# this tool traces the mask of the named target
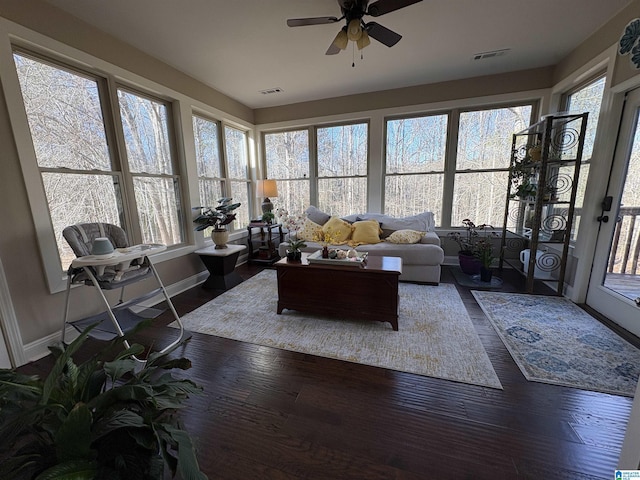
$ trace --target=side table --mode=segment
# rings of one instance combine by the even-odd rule
[[[235,268],[240,252],[247,248],[243,245],[238,245],[228,244],[227,248],[217,249],[213,246],[208,247],[201,249],[195,251],[200,257],[209,272],[209,276],[203,285],[204,288],[218,290],[229,290],[243,281],[239,274],[235,270]]]
[[[251,223],[247,226],[248,234],[249,261],[253,263],[261,263],[272,264],[280,259],[273,236],[273,231],[277,229],[279,242],[284,242],[284,236],[282,228],[282,224]],[[260,237],[258,248],[254,250],[252,234],[254,229],[258,229]]]

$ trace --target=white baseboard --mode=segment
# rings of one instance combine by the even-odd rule
[[[59,330],[42,338],[24,345],[23,351],[25,360],[24,363],[37,360],[49,354],[48,346],[59,343],[61,338]],[[171,297],[190,289],[205,281],[209,274],[206,270],[198,274],[165,287],[167,294]],[[160,293],[139,304],[145,307],[150,307],[165,300],[163,295]],[[67,326],[65,332],[65,341],[71,341],[78,336],[78,331],[71,326]]]

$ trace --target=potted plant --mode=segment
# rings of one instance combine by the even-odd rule
[[[275,215],[271,212],[264,212],[261,218],[263,222],[264,222],[270,225],[271,223],[272,225],[274,218],[275,220]]]
[[[491,266],[495,258],[493,254],[493,244],[489,238],[485,237],[478,241],[475,246],[475,257],[480,261],[480,280],[483,282],[491,282],[492,276]]]
[[[480,273],[481,262],[478,257],[478,243],[487,236],[487,230],[492,229],[491,236],[496,236],[493,226],[486,224],[477,225],[469,219],[464,219],[462,222],[464,227],[464,231],[457,230],[449,233],[447,236],[458,244],[459,248],[458,256],[461,269],[466,275],[474,275]]]
[[[228,232],[226,226],[236,219],[236,214],[232,212],[239,207],[242,203],[232,203],[232,197],[225,197],[217,201],[219,205],[214,208],[210,207],[194,207],[194,210],[200,210],[200,214],[192,221],[197,224],[195,231],[201,231],[212,227],[211,237],[217,248],[227,248]]]
[[[307,247],[307,244],[302,240],[290,240],[289,244],[286,249],[287,261],[300,261],[302,257],[301,249]]]
[[[129,349],[121,351],[122,338],[116,338],[97,354],[80,364],[74,357],[95,325],[86,330],[69,345],[49,347],[56,361],[45,379],[8,370],[0,370],[0,478],[43,479],[92,479],[96,478],[149,480],[163,478],[165,467],[169,467],[173,477],[178,473],[182,478],[207,479],[199,469],[191,440],[187,432],[180,428],[174,415],[190,394],[199,394],[203,390],[190,380],[174,378],[169,371],[175,368],[187,370],[191,365],[188,359],[168,357],[178,346],[163,354],[151,353],[143,367],[132,357],[143,353],[144,347],[133,343]],[[144,321],[132,333],[149,325],[150,321]]]
[[[516,159],[510,167],[511,175],[511,181],[514,188],[510,194],[510,198],[530,199],[536,196],[537,192],[537,184],[536,177],[539,164],[539,160],[536,162],[529,152],[533,152],[533,147],[528,150],[528,154],[521,160]]]

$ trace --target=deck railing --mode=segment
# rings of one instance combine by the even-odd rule
[[[640,250],[640,207],[621,207],[619,213],[616,224],[610,256],[608,264],[608,273],[616,273],[636,275],[640,274],[640,266],[639,262]]]

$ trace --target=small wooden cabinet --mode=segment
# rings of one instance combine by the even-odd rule
[[[247,226],[248,236],[247,240],[249,252],[249,262],[254,263],[272,264],[280,259],[277,248],[278,244],[284,241],[284,236],[282,228],[282,224],[269,224],[262,222],[252,222]],[[256,230],[258,231],[256,237],[253,236]],[[277,234],[277,238],[273,237]]]

